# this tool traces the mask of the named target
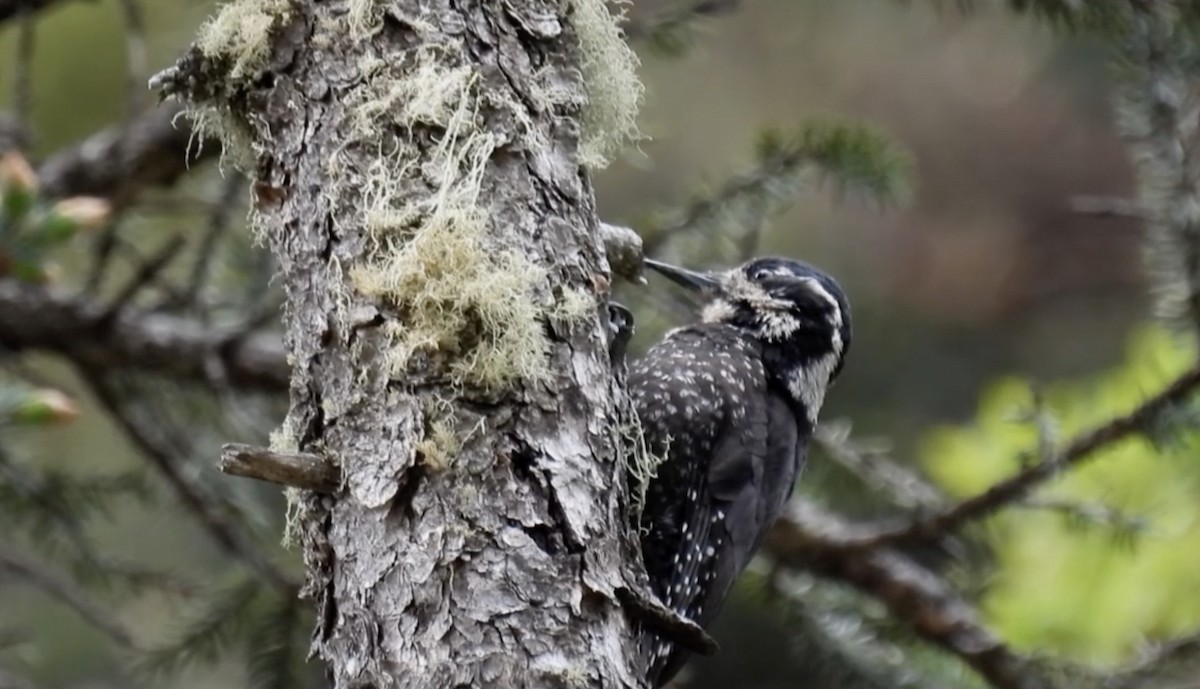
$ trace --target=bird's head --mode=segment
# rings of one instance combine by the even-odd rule
[[[766,344],[782,350],[798,364],[803,365],[823,360],[830,363],[829,381],[833,380],[840,371],[851,340],[851,316],[849,304],[841,288],[831,276],[810,264],[785,258],[765,257],[753,259],[737,267],[723,271],[699,272],[647,259],[647,266],[699,295],[703,303],[701,321],[728,324],[739,328]]]

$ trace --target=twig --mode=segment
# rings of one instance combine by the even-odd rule
[[[743,198],[758,196],[766,193],[772,185],[778,183],[780,176],[791,172],[810,158],[807,151],[782,151],[762,160],[751,170],[730,177],[720,188],[689,204],[673,221],[659,226],[652,235],[645,239],[643,249],[646,256],[655,256],[668,243],[676,237],[688,234],[697,227],[713,222],[733,203]]]
[[[4,447],[0,447],[0,477],[15,491],[31,502],[37,505],[39,510],[59,527],[76,550],[79,556],[93,566],[99,566],[99,557],[94,551],[86,536],[84,526],[74,513],[64,507],[60,501],[52,500],[43,489],[44,482],[29,468],[14,461]]]
[[[151,464],[173,488],[185,507],[227,553],[241,560],[282,591],[294,589],[296,585],[262,554],[256,546],[246,542],[237,528],[218,513],[198,485],[180,471],[174,456],[175,448],[164,447],[127,414],[122,407],[119,397],[101,373],[85,366],[78,366],[80,373],[98,399],[109,412],[113,419]]]
[[[121,242],[119,231],[121,224],[119,217],[113,222],[106,224],[94,241],[89,270],[82,288],[84,292],[94,294],[99,292],[111,262]]]
[[[740,261],[748,261],[757,255],[761,236],[766,223],[766,218],[768,209],[766,199],[758,196],[754,201],[752,209],[745,221],[747,227],[738,241],[738,253]]]
[[[120,0],[126,24],[125,31],[127,63],[127,101],[126,122],[133,121],[146,99],[145,76],[148,70],[146,56],[145,25],[142,8],[137,0]]]
[[[15,60],[14,89],[14,107],[18,131],[22,138],[21,144],[28,146],[32,131],[31,120],[33,101],[32,68],[36,42],[36,23],[33,4],[26,2],[20,2],[17,9],[19,21]]]
[[[235,205],[235,197],[245,184],[244,178],[238,172],[227,175],[223,183],[218,202],[212,208],[206,230],[197,249],[197,257],[193,263],[189,283],[182,296],[186,305],[196,304],[209,277],[213,257],[216,253],[216,248],[220,239],[228,230]]]
[[[1115,417],[1105,424],[1077,437],[1061,450],[1031,465],[1010,478],[996,484],[981,493],[931,515],[895,528],[880,530],[874,533],[849,539],[843,546],[851,548],[869,548],[887,544],[927,542],[937,539],[969,522],[983,518],[1027,495],[1030,491],[1074,465],[1088,458],[1102,448],[1145,429],[1159,414],[1188,398],[1200,385],[1200,366],[1196,366],[1179,377],[1161,392],[1147,400],[1126,415]]]
[[[41,565],[9,551],[0,549],[0,570],[4,570],[19,576],[49,595],[72,608],[87,622],[104,633],[122,648],[137,649],[138,645],[130,629],[118,621],[113,612],[104,608],[65,578]]]
[[[1181,26],[1173,3],[1148,3],[1147,10],[1136,17],[1122,45],[1129,68],[1121,72],[1118,129],[1134,154],[1147,222],[1145,252],[1148,271],[1156,284],[1160,312],[1188,323],[1194,329],[1200,329],[1200,210],[1197,197],[1200,177],[1195,151],[1195,139],[1200,120],[1193,80],[1194,45],[1190,33]]]
[[[106,328],[138,294],[144,290],[159,275],[186,244],[185,240],[180,236],[176,235],[169,239],[164,246],[149,259],[143,262],[136,272],[117,295],[108,305],[105,311],[97,320],[97,327]]]
[[[45,373],[30,366],[29,362],[13,357],[0,357],[0,366],[9,371],[11,375],[36,387],[57,388],[60,384]]]
[[[1147,210],[1140,202],[1130,199],[1117,197],[1095,196],[1074,196],[1069,201],[1069,210],[1073,213],[1103,217],[1136,218],[1140,219],[1147,216]]]
[[[796,655],[812,664],[820,676],[826,676],[818,668],[830,666],[832,676],[823,682],[813,678],[815,685],[834,683],[838,686],[859,689],[961,689],[962,684],[955,675],[922,661],[927,649],[915,648],[922,640],[896,639],[895,629],[899,622],[891,617],[880,617],[875,599],[835,581],[785,567],[772,558],[768,580],[771,609],[783,611],[783,621],[792,637]]]
[[[21,12],[26,11],[33,13],[37,12],[60,2],[62,0],[0,0],[0,24],[14,17],[19,16]]]
[[[866,486],[884,496],[894,505],[903,509],[927,511],[944,508],[947,500],[944,494],[917,474],[891,459],[883,452],[854,444],[849,438],[849,427],[845,422],[822,422],[814,436],[815,443],[828,457],[854,475]]]
[[[1200,634],[1195,634],[1174,640],[1150,654],[1129,669],[1112,674],[1103,685],[1105,689],[1191,689],[1197,686],[1196,678],[1200,676]]]
[[[1135,516],[1127,515],[1119,510],[1100,503],[1083,503],[1060,500],[1031,498],[1014,503],[1014,507],[1035,510],[1040,510],[1059,514],[1076,523],[1093,524],[1124,531],[1136,531],[1145,527],[1145,520]]]
[[[341,473],[339,467],[327,458],[307,453],[278,453],[265,448],[241,444],[227,444],[223,446],[218,468],[227,474],[261,480],[323,493],[333,493],[341,486]]]
[[[13,116],[8,113],[0,113],[0,154],[7,153],[14,150],[20,150],[25,148],[24,143],[26,139],[26,133],[20,122]]]
[[[699,18],[717,16],[735,11],[740,4],[740,0],[689,0],[676,4],[658,13],[646,21],[630,22],[624,30],[629,41],[636,41],[650,39],[685,29]]]

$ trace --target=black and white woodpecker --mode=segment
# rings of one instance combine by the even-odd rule
[[[725,272],[700,273],[649,260],[645,265],[701,296],[700,321],[673,330],[628,368],[628,383],[650,452],[662,461],[647,489],[641,517],[641,546],[651,586],[662,602],[678,614],[706,627],[715,618],[737,577],[744,570],[794,489],[827,389],[840,372],[851,340],[851,311],[841,288],[830,276],[809,264],[784,258],[758,258]],[[646,635],[650,686],[664,686],[681,668],[689,653],[662,637]]]

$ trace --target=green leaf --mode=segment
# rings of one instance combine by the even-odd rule
[[[78,408],[74,401],[59,391],[51,389],[7,388],[5,396],[0,400],[0,422],[16,425],[46,425],[73,420],[78,414]]]
[[[21,222],[33,207],[35,202],[35,195],[33,191],[15,186],[4,187],[0,203],[0,210],[3,214],[6,226],[14,227]]]
[[[73,219],[57,213],[49,212],[36,223],[30,233],[40,246],[44,247],[65,242],[74,236],[80,228],[80,224]]]

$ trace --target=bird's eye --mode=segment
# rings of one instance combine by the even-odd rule
[[[752,279],[759,281],[763,280],[775,274],[777,272],[771,268],[757,268],[752,274]]]

